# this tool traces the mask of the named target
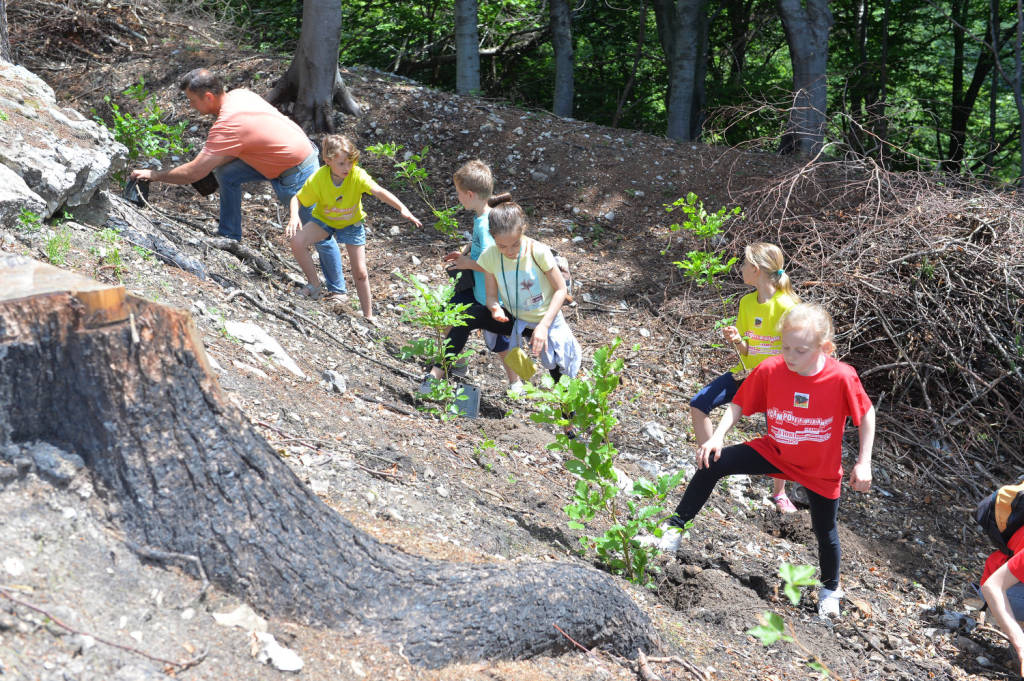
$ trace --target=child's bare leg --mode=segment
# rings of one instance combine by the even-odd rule
[[[314,244],[324,240],[328,236],[326,231],[313,222],[308,222],[295,233],[290,242],[290,248],[309,284],[319,290],[321,285],[318,272],[311,256],[310,249]]]
[[[713,424],[709,415],[700,410],[695,407],[691,406],[690,409],[691,420],[698,447],[709,440],[713,432]]]
[[[357,292],[363,316],[368,319],[373,317],[371,293],[365,254],[365,245],[346,245],[349,258],[352,275]]]
[[[504,363],[505,358],[509,351],[505,350],[497,353],[502,361],[502,365],[506,373],[507,381],[511,384],[521,380],[519,376],[508,365]]]
[[[786,493],[786,481],[782,479],[777,479],[773,479],[773,490],[772,494],[773,498]]]

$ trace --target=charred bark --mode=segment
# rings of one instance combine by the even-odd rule
[[[365,535],[320,501],[292,472],[237,410],[226,401],[211,373],[189,315],[120,293],[98,307],[89,297],[60,290],[18,298],[16,286],[0,294],[0,445],[42,440],[83,457],[115,520],[134,543],[198,557],[212,583],[265,611],[304,622],[376,635],[398,645],[414,663],[434,668],[455,661],[524,657],[566,651],[573,645],[556,630],[555,624],[585,646],[607,648],[629,657],[656,644],[649,620],[607,574],[581,565],[567,563],[507,566],[453,564],[412,556]],[[14,281],[2,263],[0,277]]]
[[[357,116],[362,112],[349,91],[338,69],[338,55],[341,25],[341,10],[339,2],[327,0],[304,0],[301,32],[295,54],[287,71],[267,96],[268,101],[277,106],[292,104],[292,118],[309,132],[333,132],[333,106],[337,105],[345,113]]]

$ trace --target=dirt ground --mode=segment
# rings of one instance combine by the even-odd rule
[[[406,551],[453,561],[577,560],[578,533],[568,529],[563,511],[574,480],[547,448],[552,432],[529,421],[529,405],[504,396],[500,369],[476,338],[470,377],[483,390],[481,417],[444,423],[418,411],[414,394],[423,368],[399,356],[398,349],[418,332],[400,318],[410,294],[395,272],[441,283],[441,255],[465,242],[436,233],[421,194],[397,179],[391,162],[364,152],[363,166],[396,194],[428,225],[415,231],[389,208],[370,199],[367,255],[380,328],[363,323],[353,300],[340,311],[296,297],[301,279],[280,228],[283,216],[267,185],[254,185],[244,205],[244,243],[273,265],[270,273],[204,242],[216,225],[217,197],[201,198],[189,188],[154,185],[146,213],[177,248],[201,261],[210,275],[204,281],[122,243],[122,270],[106,266],[110,248],[87,213],[66,224],[73,241],[66,267],[101,280],[122,282],[134,294],[192,311],[223,388],[314,491],[359,528]],[[479,156],[495,170],[497,189],[511,191],[531,215],[531,233],[569,258],[577,284],[567,317],[587,353],[622,336],[627,369],[618,407],[620,467],[633,477],[650,477],[691,465],[694,448],[686,414],[688,395],[731,362],[710,331],[723,309],[717,295],[682,282],[671,263],[693,245],[669,234],[665,205],[693,190],[710,207],[732,205],[729,198],[773,179],[789,161],[566,120],[478,98],[458,97],[375,71],[351,66],[342,72],[365,113],[358,120],[338,115],[338,128],[363,148],[386,141],[423,155],[431,202],[455,203],[450,176],[462,161]],[[1008,679],[1008,646],[990,630],[965,627],[960,617],[987,549],[968,519],[972,501],[928,492],[914,461],[890,457],[883,436],[875,450],[875,487],[866,497],[845,488],[840,512],[845,613],[833,624],[816,618],[813,595],[794,608],[780,595],[779,563],[818,563],[806,511],[781,518],[768,502],[769,482],[737,478],[712,497],[675,559],[660,558],[657,585],[651,592],[622,583],[660,630],[665,645],[650,666],[661,679],[807,679],[812,654],[842,679]],[[242,604],[215,589],[199,599],[202,585],[176,560],[141,559],[126,548],[85,470],[63,484],[0,468],[0,679],[273,679],[283,674],[253,658],[248,631],[216,624],[212,617]],[[266,91],[288,60],[241,50],[191,19],[162,16],[143,29],[149,40],[90,59],[60,62],[40,48],[33,63],[66,104],[82,111],[104,110],[103,97],[144,79],[171,117],[190,120],[188,139],[198,148],[210,123],[189,110],[174,78],[193,67],[206,66],[224,74],[230,86]],[[398,650],[342,632],[313,629],[270,617],[267,629],[305,661],[299,676],[311,679],[633,679],[639,674],[633,664],[601,653],[423,669],[412,667]],[[302,375],[244,347],[229,322],[255,322],[279,342]],[[765,648],[746,632],[766,609],[782,614],[800,641]],[[6,224],[0,232],[1,249],[45,260],[45,242],[58,226],[31,233]],[[340,394],[320,379],[327,369],[344,375],[346,387]],[[725,285],[724,294],[743,290],[737,278]],[[461,212],[460,227],[469,231],[472,216]],[[196,662],[184,671],[171,663]],[[799,262],[791,274],[800,286]]]

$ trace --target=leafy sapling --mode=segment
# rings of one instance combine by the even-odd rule
[[[595,350],[592,370],[574,378],[563,375],[556,385],[549,375],[544,377],[542,389],[526,383],[524,395],[537,403],[537,412],[530,416],[535,422],[553,424],[563,428],[572,425],[578,435],[572,440],[562,431],[547,448],[570,454],[564,465],[577,479],[570,502],[564,508],[570,529],[586,530],[588,524],[599,517],[611,526],[600,535],[585,535],[580,538],[582,553],[592,550],[609,570],[637,584],[653,587],[651,559],[658,553],[658,548],[640,543],[638,537],[644,533],[653,533],[669,514],[663,505],[667,497],[682,481],[685,472],[661,476],[655,481],[640,479],[631,482],[614,465],[618,451],[610,436],[618,421],[610,396],[619,386],[624,360],[612,356],[622,340],[616,338],[612,344]]]
[[[472,355],[472,350],[467,350],[457,354],[450,351],[446,338],[447,328],[466,325],[468,304],[454,304],[450,302],[454,289],[454,283],[446,283],[435,288],[429,287],[414,277],[402,277],[402,280],[409,284],[413,299],[403,306],[403,321],[411,323],[427,332],[426,336],[417,338],[402,348],[402,358],[419,358],[429,365],[442,367],[443,379],[429,381],[429,390],[421,395],[428,401],[439,403],[440,407],[420,407],[425,411],[436,414],[443,420],[452,419],[460,413],[456,403],[461,392],[450,379],[452,369],[457,362]]]
[[[746,633],[758,639],[765,646],[771,646],[778,642],[787,642],[796,644],[807,657],[807,666],[823,674],[825,678],[840,678],[822,662],[820,658],[805,646],[798,638],[791,624],[786,623],[782,616],[766,610],[759,618],[760,624],[749,629]],[[783,581],[783,592],[793,606],[797,606],[801,600],[803,587],[811,587],[821,585],[814,576],[816,569],[810,565],[794,565],[784,562],[780,567],[779,574]]]
[[[398,160],[398,153],[404,147],[393,142],[383,142],[366,147],[369,153],[389,159],[393,164],[397,178],[414,190],[428,207],[436,219],[434,228],[446,236],[453,237],[458,234],[458,224],[455,216],[458,211],[458,205],[448,206],[445,200],[442,208],[434,199],[435,191],[426,184],[428,173],[423,165],[430,149],[426,146],[418,153],[407,152],[404,159]]]

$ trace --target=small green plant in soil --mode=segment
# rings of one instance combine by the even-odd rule
[[[120,249],[121,243],[121,238],[119,233],[114,230],[109,228],[105,228],[97,233],[97,237],[107,245],[96,251],[100,258],[101,268],[108,268],[112,269],[116,277],[120,280],[122,276],[124,263]]]
[[[440,366],[443,372],[443,379],[430,381],[431,390],[422,397],[441,406],[425,406],[420,409],[433,413],[443,420],[448,420],[458,416],[459,412],[456,402],[461,391],[456,389],[456,385],[450,380],[451,370],[458,361],[472,355],[472,351],[466,350],[456,354],[451,351],[445,338],[448,328],[466,325],[468,304],[451,304],[450,299],[454,290],[454,284],[446,283],[436,287],[430,287],[415,278],[402,276],[403,281],[409,284],[413,297],[411,301],[403,305],[403,320],[425,331],[427,335],[415,339],[401,349],[403,359],[418,358],[428,366]]]
[[[38,231],[42,225],[42,217],[27,208],[22,208],[17,219],[17,228],[21,231],[32,233]]]
[[[685,220],[668,226],[671,234],[683,229],[702,242],[702,248],[688,251],[684,259],[672,262],[682,271],[684,278],[690,280],[700,287],[712,287],[716,292],[721,304],[722,316],[714,325],[714,331],[731,324],[735,321],[735,317],[728,314],[728,303],[732,301],[723,296],[721,278],[729,273],[738,260],[738,257],[728,257],[720,252],[708,249],[716,238],[722,235],[726,222],[735,217],[742,216],[742,209],[738,206],[731,208],[722,207],[717,212],[708,212],[695,193],[690,193],[665,206],[667,211],[681,210],[685,216]],[[739,355],[740,365],[745,367],[742,355]],[[668,246],[661,253],[667,253]]]
[[[807,665],[827,678],[840,678],[822,662],[820,658],[807,648],[797,637],[791,624],[787,624],[781,615],[767,610],[760,617],[760,625],[750,628],[746,633],[758,639],[766,647],[779,642],[788,642],[796,644],[807,656]],[[784,582],[783,591],[793,606],[799,605],[802,595],[802,588],[821,585],[814,576],[816,569],[810,565],[795,565],[785,562],[780,566],[779,575]]]
[[[637,584],[653,587],[651,559],[659,552],[656,547],[644,545],[636,538],[642,533],[659,534],[659,524],[670,514],[663,505],[667,497],[681,482],[685,474],[663,475],[653,482],[640,478],[627,487],[623,484],[624,479],[614,465],[618,451],[611,439],[611,434],[618,422],[611,397],[619,385],[625,360],[612,357],[622,341],[618,338],[610,345],[595,350],[592,369],[584,375],[573,378],[562,376],[557,384],[548,376],[544,376],[542,389],[527,383],[523,394],[536,402],[537,410],[531,417],[535,422],[575,428],[577,435],[573,440],[560,431],[548,448],[569,454],[564,467],[577,478],[572,499],[564,508],[570,529],[583,530],[592,522],[608,523],[607,529],[601,534],[586,534],[580,538],[583,553],[592,550],[609,570]]]
[[[68,255],[70,251],[70,233],[67,229],[62,227],[51,237],[46,241],[45,248],[46,254],[48,259],[51,264],[59,266],[65,264]]]
[[[429,150],[426,146],[418,153],[411,153],[406,159],[398,160],[397,155],[403,147],[395,142],[383,142],[366,147],[367,152],[391,160],[397,178],[416,192],[427,206],[435,218],[434,228],[449,238],[458,235],[458,225],[455,216],[458,211],[458,205],[448,206],[444,198],[444,193],[440,191],[442,202],[435,202],[434,197],[436,193],[427,183],[428,173],[424,166]]]

